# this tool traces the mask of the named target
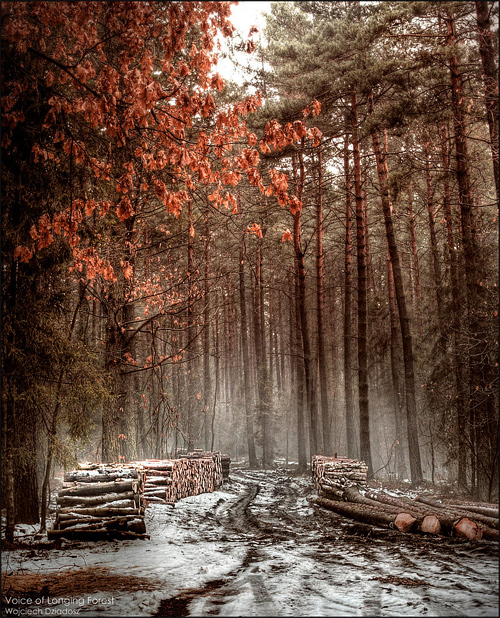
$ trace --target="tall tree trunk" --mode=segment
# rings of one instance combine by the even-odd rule
[[[368,476],[373,473],[371,452],[368,384],[367,353],[367,284],[366,247],[363,198],[362,191],[360,149],[358,135],[357,95],[353,86],[351,92],[352,120],[352,134],[354,169],[356,212],[357,269],[358,289],[357,305],[358,311],[358,385],[360,428],[360,457],[368,467]]]
[[[465,383],[464,369],[459,347],[461,335],[460,310],[461,306],[461,296],[454,235],[451,202],[451,195],[449,177],[450,164],[448,148],[448,134],[447,125],[443,124],[441,128],[441,142],[442,166],[444,171],[443,182],[443,198],[445,214],[447,235],[447,242],[450,266],[451,294],[451,337],[453,350],[452,359],[454,371],[456,395],[455,400],[456,411],[455,422],[456,441],[458,452],[457,458],[458,462],[457,480],[460,487],[467,489],[467,480],[466,433],[467,429]]]
[[[499,114],[498,91],[498,70],[495,62],[497,54],[494,49],[493,40],[493,36],[498,36],[493,34],[490,28],[490,12],[493,7],[494,3],[490,3],[483,0],[476,0],[475,4],[476,9],[479,45],[479,49],[482,65],[485,96],[485,103],[490,136],[493,165],[493,170],[495,182],[497,201],[499,200],[499,147],[498,143],[499,135],[499,127],[498,120]]]
[[[415,224],[415,215],[413,209],[413,189],[410,182],[408,193],[408,207],[410,234],[411,246],[412,250],[411,255],[411,260],[412,292],[414,289],[415,303],[415,313],[417,320],[418,333],[421,333],[423,328],[421,308],[421,288],[420,277],[419,260],[417,246]]]
[[[404,440],[403,435],[403,408],[401,392],[401,384],[399,368],[400,364],[398,338],[398,324],[394,285],[394,278],[390,253],[388,248],[387,266],[388,276],[388,288],[391,336],[390,350],[391,372],[393,392],[393,405],[396,431],[395,446],[396,473],[398,479],[404,479],[406,476],[406,466],[403,447]]]
[[[302,205],[294,211],[293,241],[295,253],[298,284],[298,307],[302,340],[306,395],[306,402],[309,421],[309,429],[310,453],[311,457],[319,453],[320,441],[317,413],[316,394],[315,390],[309,334],[306,301],[306,273],[302,240],[301,211]],[[296,195],[302,204],[302,195],[305,179],[303,157],[303,138],[298,157],[299,171],[297,175],[297,157],[294,152],[292,156],[293,176],[295,181]]]
[[[210,310],[210,233],[209,206],[207,202],[207,210],[205,216],[205,265],[204,288],[204,320],[203,343],[203,380],[204,386],[203,390],[204,394],[204,449],[209,451],[211,443],[211,394],[212,388],[210,366],[210,321],[211,317]]]
[[[431,179],[429,147],[429,141],[425,146],[425,165],[426,187],[426,198],[429,221],[432,261],[432,267],[435,290],[436,306],[441,333],[444,331],[442,326],[444,314],[444,307],[442,291],[442,283],[439,251],[437,239],[433,198],[434,192]],[[441,337],[442,345],[444,342]]]
[[[248,341],[248,332],[246,302],[245,279],[244,267],[245,261],[245,238],[243,234],[240,244],[239,251],[239,292],[240,308],[241,330],[241,340],[243,364],[244,398],[247,444],[249,460],[249,467],[252,469],[257,468],[257,461],[255,449],[254,433],[251,402],[250,375],[250,363]]]
[[[463,252],[466,277],[467,299],[466,305],[468,334],[469,384],[469,427],[472,456],[472,487],[479,499],[488,499],[489,482],[480,458],[489,450],[487,424],[489,416],[489,389],[483,377],[483,366],[479,350],[484,344],[479,308],[483,303],[482,277],[476,238],[476,221],[468,165],[468,154],[465,113],[463,106],[463,83],[457,55],[452,54],[450,61],[451,99],[455,139],[455,152]],[[447,12],[445,17],[449,46],[455,45],[456,40],[455,21],[451,12]]]
[[[395,290],[403,343],[403,357],[404,363],[408,441],[411,481],[415,484],[421,482],[423,477],[421,463],[418,433],[418,421],[416,397],[414,363],[413,344],[410,326],[410,320],[407,309],[399,255],[392,219],[392,209],[389,196],[387,157],[382,157],[378,132],[374,126],[371,131],[380,189],[382,206],[390,255],[393,269]],[[373,113],[373,93],[369,94],[369,108]]]
[[[256,255],[254,307],[254,335],[256,355],[257,371],[258,410],[262,431],[262,463],[264,468],[271,467],[274,461],[272,414],[271,394],[269,380],[269,368],[266,356],[265,323],[264,318],[263,262],[262,244],[260,240]]]
[[[298,472],[305,472],[307,469],[307,459],[306,436],[307,432],[306,423],[306,416],[304,412],[305,394],[304,366],[303,357],[303,341],[301,335],[300,304],[299,280],[295,274],[294,280],[295,295],[294,293],[295,305],[292,310],[292,303],[289,305],[294,319],[290,319],[290,338],[293,345],[292,367],[295,373],[295,383],[296,389],[295,394],[297,426]]]
[[[324,262],[323,233],[323,188],[322,151],[321,144],[318,148],[318,183],[316,207],[316,308],[317,330],[317,344],[318,362],[321,404],[321,414],[323,434],[323,454],[329,456],[332,454],[332,446],[331,427],[329,411],[327,374],[327,363],[325,349],[325,333],[323,316],[325,303],[324,292],[324,279],[325,275]]]
[[[188,360],[187,367],[188,375],[186,399],[187,414],[186,423],[186,448],[190,452],[194,449],[195,443],[195,425],[194,412],[196,385],[195,387],[196,374],[195,331],[194,312],[194,235],[193,202],[189,199],[188,204],[188,221],[189,227],[187,249],[188,292],[187,319],[187,340]]]
[[[349,458],[355,458],[359,455],[356,443],[355,409],[354,402],[352,364],[353,353],[352,338],[352,223],[351,200],[351,177],[349,169],[349,160],[348,137],[346,133],[344,147],[344,171],[346,187],[346,220],[344,289],[344,377],[345,411],[347,447],[347,453]]]

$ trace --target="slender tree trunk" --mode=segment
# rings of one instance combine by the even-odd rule
[[[307,432],[306,423],[306,416],[304,412],[305,394],[305,389],[303,353],[303,341],[301,335],[300,304],[299,280],[295,275],[295,296],[294,319],[289,320],[291,329],[290,336],[294,344],[293,365],[295,373],[295,380],[296,390],[295,394],[296,406],[297,428],[298,460],[298,472],[305,472],[307,469],[307,461],[306,436]]]
[[[189,452],[193,451],[195,445],[194,406],[196,371],[195,366],[196,362],[195,345],[194,300],[194,230],[193,207],[192,200],[188,200],[188,221],[189,227],[187,249],[188,292],[187,319],[187,335],[188,357],[187,369],[188,373],[186,400],[187,413],[186,424],[186,447]]]
[[[346,186],[346,233],[345,242],[344,305],[344,381],[347,452],[349,458],[356,458],[358,454],[356,440],[355,411],[353,385],[352,362],[353,355],[352,344],[352,223],[351,200],[351,178],[349,168],[349,159],[348,138],[346,134],[344,146],[344,171]]]
[[[413,189],[410,182],[409,191],[408,209],[409,217],[410,235],[412,252],[411,253],[411,262],[412,286],[414,287],[415,305],[415,313],[417,320],[418,333],[421,333],[423,328],[421,309],[421,295],[422,297],[420,279],[419,260],[417,246],[415,224],[415,215],[413,209]]]
[[[466,433],[467,429],[466,406],[464,387],[466,382],[462,358],[459,349],[459,341],[461,337],[460,311],[461,303],[461,297],[453,225],[449,176],[450,162],[448,148],[448,134],[447,125],[443,124],[441,130],[441,142],[442,166],[444,171],[443,182],[443,198],[446,222],[448,252],[450,264],[451,298],[452,317],[451,322],[451,337],[453,349],[453,363],[455,380],[456,400],[455,432],[457,437],[456,441],[458,448],[458,471],[457,482],[463,489],[467,488],[467,480]]]
[[[203,378],[204,386],[203,390],[204,394],[204,446],[205,450],[209,450],[211,443],[211,394],[212,390],[210,366],[210,321],[211,317],[210,310],[210,234],[209,207],[207,204],[207,211],[205,215],[205,265],[204,288],[204,320],[203,343]]]
[[[257,461],[255,449],[254,433],[251,404],[250,373],[250,363],[248,343],[248,333],[246,303],[245,278],[244,267],[245,260],[244,243],[245,239],[243,235],[240,243],[239,252],[239,291],[240,307],[241,329],[241,341],[243,362],[244,400],[245,410],[246,432],[249,461],[249,467],[252,469],[257,468]]]
[[[325,303],[324,292],[324,279],[325,275],[324,262],[323,233],[323,192],[322,185],[323,181],[322,158],[321,144],[318,148],[318,187],[316,207],[316,305],[317,331],[317,344],[318,362],[321,403],[321,414],[323,433],[323,454],[329,456],[332,454],[332,445],[329,409],[326,359],[325,346],[325,333],[323,316]]]
[[[400,364],[398,338],[398,324],[392,264],[389,249],[388,251],[387,263],[388,279],[388,288],[391,336],[390,352],[392,384],[393,388],[393,404],[396,430],[395,447],[396,472],[398,480],[406,478],[406,466],[403,447],[404,440],[403,435],[403,408],[401,392],[401,384],[399,368]]]
[[[408,441],[411,479],[413,484],[421,482],[423,477],[421,463],[418,434],[418,423],[415,382],[413,344],[410,326],[410,319],[407,310],[399,254],[392,219],[392,210],[389,197],[387,157],[382,157],[377,128],[373,127],[371,132],[380,188],[382,206],[390,255],[393,269],[395,290],[403,342],[403,357],[404,363]],[[373,96],[370,92],[369,100],[370,111],[373,112]]]
[[[495,60],[498,53],[494,51],[493,36],[498,36],[493,34],[490,28],[490,22],[489,15],[494,3],[490,3],[483,0],[476,0],[475,4],[476,9],[480,57],[481,57],[485,95],[485,103],[490,136],[493,166],[493,170],[495,182],[497,201],[499,200],[499,148],[498,144],[499,134],[499,127],[498,120],[499,114],[498,91],[498,71]]]
[[[483,302],[483,294],[478,249],[476,238],[476,222],[468,166],[468,153],[465,115],[463,105],[463,82],[457,56],[453,54],[450,59],[451,97],[455,142],[456,173],[457,177],[464,264],[465,268],[467,295],[466,309],[467,313],[469,369],[469,420],[472,457],[472,487],[479,499],[487,499],[489,482],[480,458],[489,450],[487,429],[489,389],[483,378],[483,369],[478,348],[484,345],[479,313],[479,308]],[[454,18],[448,11],[445,18],[447,28],[449,46],[455,45],[456,36]]]
[[[264,311],[263,266],[262,244],[260,240],[256,255],[254,307],[254,337],[256,354],[257,376],[258,408],[262,431],[262,445],[263,449],[262,462],[264,468],[271,467],[274,459],[272,417],[271,419],[272,410],[269,377],[269,369],[266,354]]]
[[[308,325],[306,301],[306,273],[302,240],[301,207],[298,207],[294,214],[293,238],[296,261],[296,265],[298,281],[298,306],[302,339],[307,408],[309,420],[310,457],[319,453],[320,439],[317,418],[317,411],[315,387],[313,379],[312,362]],[[292,160],[297,197],[302,203],[302,193],[304,185],[304,169],[302,149],[303,143],[298,157],[299,165],[299,172],[297,176],[297,156],[293,153]]]
[[[434,191],[432,186],[430,168],[429,143],[428,141],[425,146],[425,158],[426,194],[427,208],[428,212],[432,260],[432,268],[434,281],[437,312],[441,330],[443,333],[443,327],[444,307],[442,291],[442,282],[439,251],[436,232],[434,208],[433,197]],[[444,344],[444,342],[441,337],[441,343]]]
[[[353,86],[351,92],[352,116],[352,134],[353,150],[357,232],[356,236],[357,244],[357,263],[358,293],[357,303],[358,313],[358,381],[360,428],[360,457],[368,467],[368,476],[373,473],[371,452],[368,384],[367,353],[367,279],[366,256],[366,246],[363,199],[362,191],[360,151],[358,136],[357,96]]]

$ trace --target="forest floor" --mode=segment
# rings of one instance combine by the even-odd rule
[[[458,539],[407,534],[359,524],[310,504],[306,498],[315,494],[309,476],[291,476],[284,470],[262,471],[232,470],[230,481],[219,491],[180,500],[175,506],[150,505],[146,511],[146,527],[151,540],[98,541],[94,543],[62,541],[58,548],[29,547],[2,551],[2,616],[177,616],[498,616],[498,543],[483,541],[473,543]]]

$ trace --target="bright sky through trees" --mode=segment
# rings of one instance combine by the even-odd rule
[[[258,28],[259,32],[253,36],[253,40],[258,40],[262,38],[262,32],[265,26],[265,18],[264,13],[270,12],[271,2],[267,1],[241,1],[236,5],[232,6],[231,17],[231,21],[244,41],[248,38],[250,28],[253,24]],[[230,59],[226,58],[220,58],[217,69],[222,76],[226,79],[230,79],[239,83],[243,83],[243,77]],[[241,52],[239,60],[242,64],[246,64],[251,60],[251,56]],[[224,40],[222,40],[222,49],[227,50]]]

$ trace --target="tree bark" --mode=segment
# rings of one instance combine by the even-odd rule
[[[416,484],[422,481],[423,476],[420,455],[418,432],[418,423],[416,397],[413,346],[410,324],[410,320],[407,309],[399,255],[392,219],[392,209],[389,198],[387,157],[382,158],[377,128],[373,127],[371,132],[380,188],[382,206],[390,255],[393,269],[395,289],[403,344],[403,353],[405,380],[408,441],[411,479],[412,483]],[[369,93],[369,110],[373,113],[373,94]]]
[[[458,484],[463,488],[467,489],[467,460],[466,456],[467,450],[465,433],[467,428],[465,393],[464,389],[465,385],[464,369],[459,349],[459,341],[461,337],[461,325],[460,318],[461,296],[454,235],[449,175],[450,171],[450,162],[448,148],[448,133],[447,124],[443,123],[440,130],[442,167],[444,171],[443,180],[443,202],[445,213],[447,240],[450,267],[451,299],[451,339],[453,352],[452,356],[453,362],[456,395],[455,400],[455,441],[458,450],[457,461],[458,466],[457,475]]]
[[[367,349],[367,278],[364,209],[362,191],[361,170],[360,149],[358,137],[357,95],[353,86],[351,92],[352,126],[352,134],[356,207],[357,271],[358,294],[357,298],[358,320],[358,383],[360,430],[360,458],[368,465],[368,476],[372,475],[373,469],[371,454],[368,386]]]
[[[210,310],[210,233],[209,206],[207,202],[207,210],[205,216],[205,266],[204,289],[204,320],[203,343],[203,371],[204,375],[203,380],[204,386],[203,390],[204,394],[204,449],[209,451],[211,443],[211,396],[212,390],[210,364],[210,321],[211,317]]]
[[[388,249],[387,264],[387,270],[390,322],[391,337],[390,348],[391,374],[393,391],[393,407],[394,413],[396,434],[395,439],[395,451],[396,469],[397,479],[403,479],[406,475],[406,466],[403,445],[403,408],[401,392],[401,384],[399,368],[400,364],[399,353],[399,345],[397,311],[395,297],[393,269],[389,250]]]
[[[255,449],[254,432],[251,405],[250,376],[250,363],[248,343],[248,331],[247,320],[246,299],[245,276],[244,270],[245,258],[245,238],[243,234],[239,248],[239,292],[240,308],[241,330],[241,342],[243,361],[243,380],[246,432],[247,444],[249,460],[249,466],[252,470],[257,467],[257,461]]]
[[[316,393],[313,374],[306,301],[306,273],[302,240],[301,207],[297,207],[294,216],[293,237],[298,283],[298,307],[300,322],[302,341],[305,381],[306,399],[309,423],[310,458],[318,453],[320,442],[319,429],[317,419],[317,410]],[[292,160],[297,197],[302,203],[302,196],[305,178],[304,173],[303,152],[303,138],[298,157],[299,171],[297,176],[297,156],[293,153]]]
[[[477,19],[479,47],[483,73],[483,78],[485,94],[485,104],[490,137],[497,203],[499,199],[499,148],[498,144],[499,136],[499,131],[498,120],[499,114],[498,91],[498,71],[495,60],[498,54],[494,51],[493,38],[494,34],[491,32],[489,15],[493,5],[483,0],[476,0],[475,3]]]
[[[330,422],[328,394],[327,371],[327,363],[325,349],[324,308],[325,304],[324,287],[325,270],[324,265],[323,228],[323,170],[322,151],[321,144],[318,148],[318,182],[316,208],[316,301],[317,335],[317,346],[321,407],[321,415],[323,434],[323,454],[328,456],[332,455],[332,440]]]
[[[351,177],[349,169],[349,160],[348,137],[346,133],[344,144],[344,173],[346,186],[345,190],[346,210],[345,227],[346,225],[345,248],[344,295],[344,379],[345,411],[347,442],[347,453],[349,458],[355,458],[359,455],[356,443],[355,411],[354,402],[352,367],[353,350],[352,341],[352,222],[351,199]]]

